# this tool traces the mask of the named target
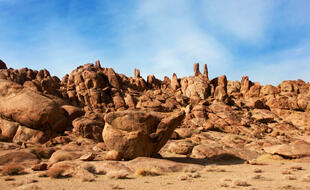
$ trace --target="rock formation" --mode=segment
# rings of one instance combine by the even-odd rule
[[[155,112],[141,111],[123,111],[119,112],[110,113],[105,116],[105,121],[106,123],[102,135],[104,141],[106,145],[110,150],[114,150],[120,153],[124,159],[132,159],[138,157],[144,157],[155,156],[160,149],[164,146],[171,136],[175,128],[180,125],[184,117],[184,112],[180,112],[175,114],[168,115],[166,117],[160,114]]]
[[[45,70],[36,71],[27,68],[17,69],[8,69],[4,63],[0,62],[0,166],[15,161],[6,159],[16,156],[16,162],[22,162],[19,158],[25,155],[26,161],[32,165],[37,164],[40,159],[48,162],[48,169],[62,166],[53,164],[63,161],[82,159],[107,160],[133,159],[140,156],[162,156],[174,154],[196,159],[218,159],[228,155],[245,160],[249,160],[266,153],[281,155],[285,158],[300,159],[309,156],[310,117],[310,84],[301,80],[293,81],[284,81],[277,86],[269,85],[263,85],[250,81],[249,76],[242,77],[241,81],[231,81],[224,75],[209,80],[207,65],[204,65],[204,73],[200,74],[198,62],[194,66],[194,76],[180,78],[174,73],[172,78],[166,77],[162,80],[157,79],[154,75],[149,75],[146,80],[140,76],[140,71],[135,69],[133,78],[116,72],[111,68],[104,68],[98,60],[95,64],[86,64],[77,68],[60,80]],[[15,151],[26,148],[26,152]],[[98,172],[104,170],[99,168]]]

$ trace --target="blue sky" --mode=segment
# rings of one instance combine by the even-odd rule
[[[117,72],[132,76],[135,68],[139,68],[143,77],[152,74],[160,78],[166,75],[171,77],[174,72],[180,77],[192,75],[194,62],[208,63],[210,77],[215,77],[226,73],[229,80],[240,80],[243,75],[248,75],[252,81],[275,84],[283,80],[290,79],[294,80],[300,78],[306,81],[310,81],[310,0],[130,0],[90,0],[86,1],[70,0],[0,0],[0,59],[4,60],[9,67],[16,68],[26,67],[37,69],[47,68],[52,74],[61,77],[80,65],[100,59],[103,67],[113,67]]]

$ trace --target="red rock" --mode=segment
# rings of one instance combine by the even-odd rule
[[[65,105],[61,106],[66,112],[70,120],[72,121],[77,118],[83,116],[85,113],[85,111],[80,108],[74,106],[68,105]]]
[[[50,137],[48,132],[44,132],[39,130],[37,130],[22,126],[19,126],[13,139],[13,142],[25,142],[40,143],[44,143],[49,140]]]
[[[188,77],[186,78],[182,78],[181,81],[181,89],[183,94],[188,97],[192,99],[195,97],[197,97],[201,99],[206,99],[210,94],[210,86],[208,82],[198,77]]]
[[[81,136],[87,138],[93,139],[99,142],[102,141],[102,133],[104,126],[104,122],[100,120],[93,120],[86,117],[82,117],[75,119],[72,123],[73,127],[73,131],[76,135]]]
[[[7,69],[7,67],[5,63],[0,59],[0,69]]]
[[[0,118],[0,135],[2,136],[2,140],[7,141],[12,141],[12,140],[15,135],[18,128],[18,123],[10,121],[3,119]]]
[[[55,152],[51,155],[51,156],[49,160],[49,162],[53,164],[59,162],[65,161],[78,159],[78,158],[82,156],[83,153],[79,152],[72,151],[59,150]]]
[[[38,159],[34,154],[28,152],[16,150],[17,151],[5,152],[1,152],[0,155],[0,165],[4,165],[17,163],[22,164],[25,166],[34,165],[32,164],[37,164],[39,160]]]
[[[195,63],[194,66],[194,76],[198,76],[202,74],[201,73],[199,69],[199,63]]]
[[[45,163],[42,163],[34,165],[31,169],[34,171],[42,171],[47,170],[47,164]]]
[[[83,161],[91,161],[95,159],[96,156],[97,155],[91,152],[86,154],[85,154],[80,157],[79,159]]]
[[[180,89],[180,84],[178,80],[177,76],[174,72],[173,74],[171,82],[171,85],[172,89],[177,90],[179,87]]]
[[[68,124],[68,120],[65,116],[64,110],[61,109],[60,105],[51,99],[36,92],[24,88],[20,85],[6,80],[0,80],[0,88],[2,93],[0,93],[0,114],[7,118],[11,118],[15,121],[19,122],[25,126],[30,127],[34,129],[51,129],[55,131],[62,131],[66,128]]]
[[[204,64],[204,69],[203,73],[204,77],[206,77],[207,80],[209,80],[208,71],[207,64]]]
[[[180,112],[176,114],[172,114],[171,116],[165,117],[158,113],[141,111],[125,111],[121,112],[110,113],[105,116],[105,121],[106,123],[102,135],[104,141],[106,145],[110,150],[114,150],[122,154],[123,158],[128,159],[132,159],[139,156],[152,156],[156,154],[165,144],[171,136],[175,128],[180,124],[184,117],[184,112]]]
[[[141,78],[140,74],[140,70],[139,69],[135,69],[134,72],[134,78]]]
[[[299,158],[307,156],[309,157],[310,155],[310,144],[304,141],[296,141],[289,144],[285,144],[272,146],[268,147],[264,147],[264,150],[268,153],[281,155],[286,157],[295,158]]]
[[[115,72],[112,68],[108,68],[107,70],[107,74],[109,82],[111,85],[113,87],[117,89],[120,89],[121,87],[119,80],[116,73]]]
[[[243,76],[241,82],[241,87],[240,92],[244,94],[248,92],[249,91],[251,86],[252,86],[252,82],[249,80],[248,76]]]

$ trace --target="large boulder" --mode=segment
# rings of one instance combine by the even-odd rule
[[[72,123],[73,127],[73,131],[76,135],[91,139],[98,141],[102,141],[102,133],[104,126],[104,122],[100,120],[96,120],[85,117],[79,117],[81,118],[76,118]]]
[[[263,149],[268,153],[281,155],[285,157],[294,158],[309,157],[310,155],[310,143],[300,140],[287,144],[276,145],[272,146],[266,147]]]
[[[105,126],[102,135],[105,143],[108,149],[118,151],[122,155],[124,159],[133,159],[137,157],[142,156],[147,157],[156,155],[159,150],[163,147],[171,136],[176,127],[180,125],[185,115],[183,111],[177,113],[167,114],[162,114],[157,112],[141,111],[133,110],[131,111],[124,111],[114,112],[110,113],[105,116]]]
[[[181,79],[181,84],[180,82],[182,92],[184,95],[190,98],[192,98],[197,97],[201,99],[205,99],[209,97],[210,93],[210,87],[209,82],[200,77],[187,77]]]
[[[0,141],[12,141],[13,138],[19,126],[19,124],[15,122],[10,121],[0,118]]]
[[[39,93],[35,91],[30,90],[16,83],[6,80],[0,80],[0,113],[1,117],[7,118],[17,122],[27,127],[34,129],[43,130],[50,129],[54,131],[63,131],[67,127],[68,123],[68,119],[66,118],[64,109],[61,108],[59,104],[50,98],[44,96]]]

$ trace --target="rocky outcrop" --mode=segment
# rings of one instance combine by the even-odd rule
[[[124,111],[120,112],[109,113],[105,117],[105,121],[106,123],[102,135],[104,141],[106,145],[110,150],[114,150],[118,152],[126,159],[132,159],[141,156],[154,156],[165,144],[169,139],[173,132],[176,127],[180,125],[184,117],[184,112],[175,113],[167,116],[155,112],[137,111]]]
[[[198,63],[194,65],[194,76],[178,78],[175,72],[170,79],[167,75],[163,80],[158,79],[153,75],[149,75],[146,80],[142,77],[139,69],[135,69],[132,77],[119,74],[111,68],[103,68],[100,62],[96,60],[95,64],[86,64],[77,68],[61,80],[53,76],[46,70],[37,71],[26,68],[18,69],[7,69],[5,64],[0,63],[0,141],[13,142],[21,148],[26,148],[32,144],[42,144],[46,147],[51,148],[57,147],[67,151],[78,150],[87,155],[100,155],[92,159],[119,160],[123,158],[130,159],[140,156],[156,156],[157,152],[162,155],[177,154],[193,158],[219,158],[233,156],[242,159],[251,159],[265,151],[270,152],[267,147],[285,144],[291,146],[285,151],[294,153],[296,146],[290,143],[301,137],[308,137],[310,133],[310,97],[309,84],[301,80],[291,81],[283,81],[279,86],[263,85],[250,81],[249,76],[242,77],[241,81],[231,81],[224,75],[209,80],[208,66],[204,64],[203,73],[200,72]],[[280,153],[280,149],[273,149],[275,153],[287,157],[301,157],[287,154]]]

